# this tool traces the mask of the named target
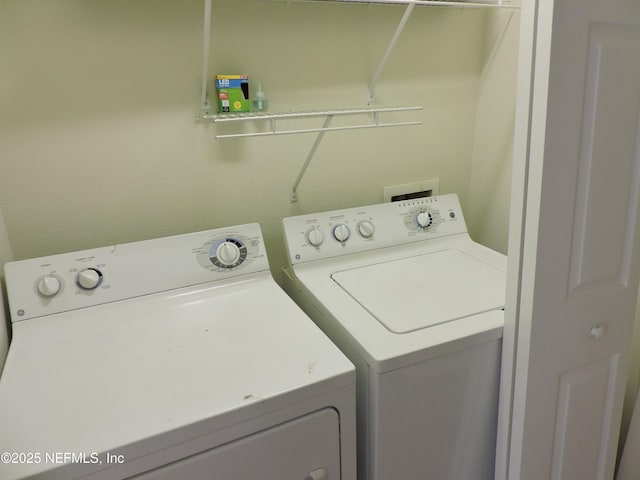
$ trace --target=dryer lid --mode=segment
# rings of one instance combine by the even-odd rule
[[[334,273],[331,278],[356,301],[392,333],[403,334],[488,311],[504,308],[506,280],[505,272],[459,250],[448,249],[407,258],[374,264]]]

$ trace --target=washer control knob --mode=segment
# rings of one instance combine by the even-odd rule
[[[61,285],[60,281],[56,276],[52,275],[45,275],[38,280],[37,288],[38,292],[42,295],[46,297],[52,297],[56,295],[61,289]]]
[[[429,228],[431,225],[433,220],[431,215],[429,212],[423,211],[425,212],[420,212],[416,217],[416,222],[419,227],[425,229]]]
[[[363,220],[357,224],[358,233],[364,238],[371,238],[375,232],[375,226],[371,221],[367,220]]]
[[[81,288],[85,290],[92,290],[98,287],[102,281],[103,277],[102,273],[98,269],[94,268],[88,268],[79,272],[77,279],[77,285]]]
[[[342,243],[346,242],[350,237],[350,231],[346,224],[338,224],[332,229],[333,236],[336,240]]]
[[[217,247],[216,252],[216,256],[219,262],[224,266],[230,266],[236,264],[240,258],[240,249],[238,245],[234,242],[228,240],[223,242]]]
[[[324,236],[322,232],[319,227],[314,227],[306,232],[306,241],[311,245],[315,247],[319,247],[324,241]]]

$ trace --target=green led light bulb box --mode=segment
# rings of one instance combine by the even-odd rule
[[[218,113],[228,113],[251,112],[251,103],[249,95],[249,79],[248,75],[216,75],[215,82],[217,97]]]

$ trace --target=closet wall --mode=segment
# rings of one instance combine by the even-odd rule
[[[0,199],[15,257],[24,258],[255,221],[262,224],[276,278],[285,259],[279,220],[288,215],[381,202],[383,187],[438,176],[441,193],[458,192],[475,238],[503,251],[506,245],[510,149],[513,94],[509,88],[516,66],[508,64],[516,49],[517,23],[514,17],[507,35],[502,35],[506,10],[417,7],[376,88],[376,103],[425,106],[407,117],[423,122],[420,126],[327,133],[299,188],[299,202],[290,203],[290,188],[316,136],[307,134],[264,138],[214,140],[220,127],[194,118],[199,112],[203,10],[203,0],[1,0],[0,5],[0,138],[1,152]],[[211,73],[245,73],[262,84],[272,110],[358,106],[366,104],[369,83],[403,13],[404,7],[271,2],[262,0],[214,0]]]

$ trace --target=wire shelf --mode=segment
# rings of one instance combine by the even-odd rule
[[[390,127],[398,126],[421,125],[422,121],[380,122],[379,114],[384,113],[417,111],[422,110],[423,106],[365,106],[363,107],[354,107],[316,110],[300,111],[288,111],[276,113],[267,112],[226,114],[204,114],[197,118],[218,123],[249,122],[268,122],[261,131],[224,134],[215,135],[217,139],[230,138],[296,134],[305,133],[316,133],[332,131]],[[316,118],[332,119],[336,117],[354,116],[357,115],[369,115],[369,122],[331,127],[326,120],[324,126],[309,128],[281,128],[280,121]]]
[[[286,3],[306,3],[323,2],[364,4],[405,5],[406,9],[370,84],[368,94],[368,106],[364,107],[329,109],[273,113],[269,112],[232,114],[210,114],[211,105],[207,90],[208,65],[211,30],[212,0],[205,0],[205,10],[203,44],[203,70],[202,75],[201,112],[197,119],[223,124],[228,122],[230,127],[236,122],[244,122],[244,131],[231,133],[217,133],[215,139],[232,138],[239,138],[310,133],[317,133],[316,138],[306,159],[292,187],[291,200],[295,202],[297,198],[297,189],[316,151],[326,132],[400,126],[422,125],[422,121],[405,121],[381,122],[379,118],[380,114],[391,112],[404,112],[422,110],[422,106],[375,106],[375,98],[374,91],[377,83],[398,39],[416,6],[463,7],[491,7],[520,8],[520,0],[344,0],[271,0]],[[323,119],[322,126],[288,128],[280,128],[280,123],[289,119]],[[351,115],[366,115],[368,121],[354,124],[330,126],[335,117],[345,117]],[[256,130],[247,132],[250,128]]]

